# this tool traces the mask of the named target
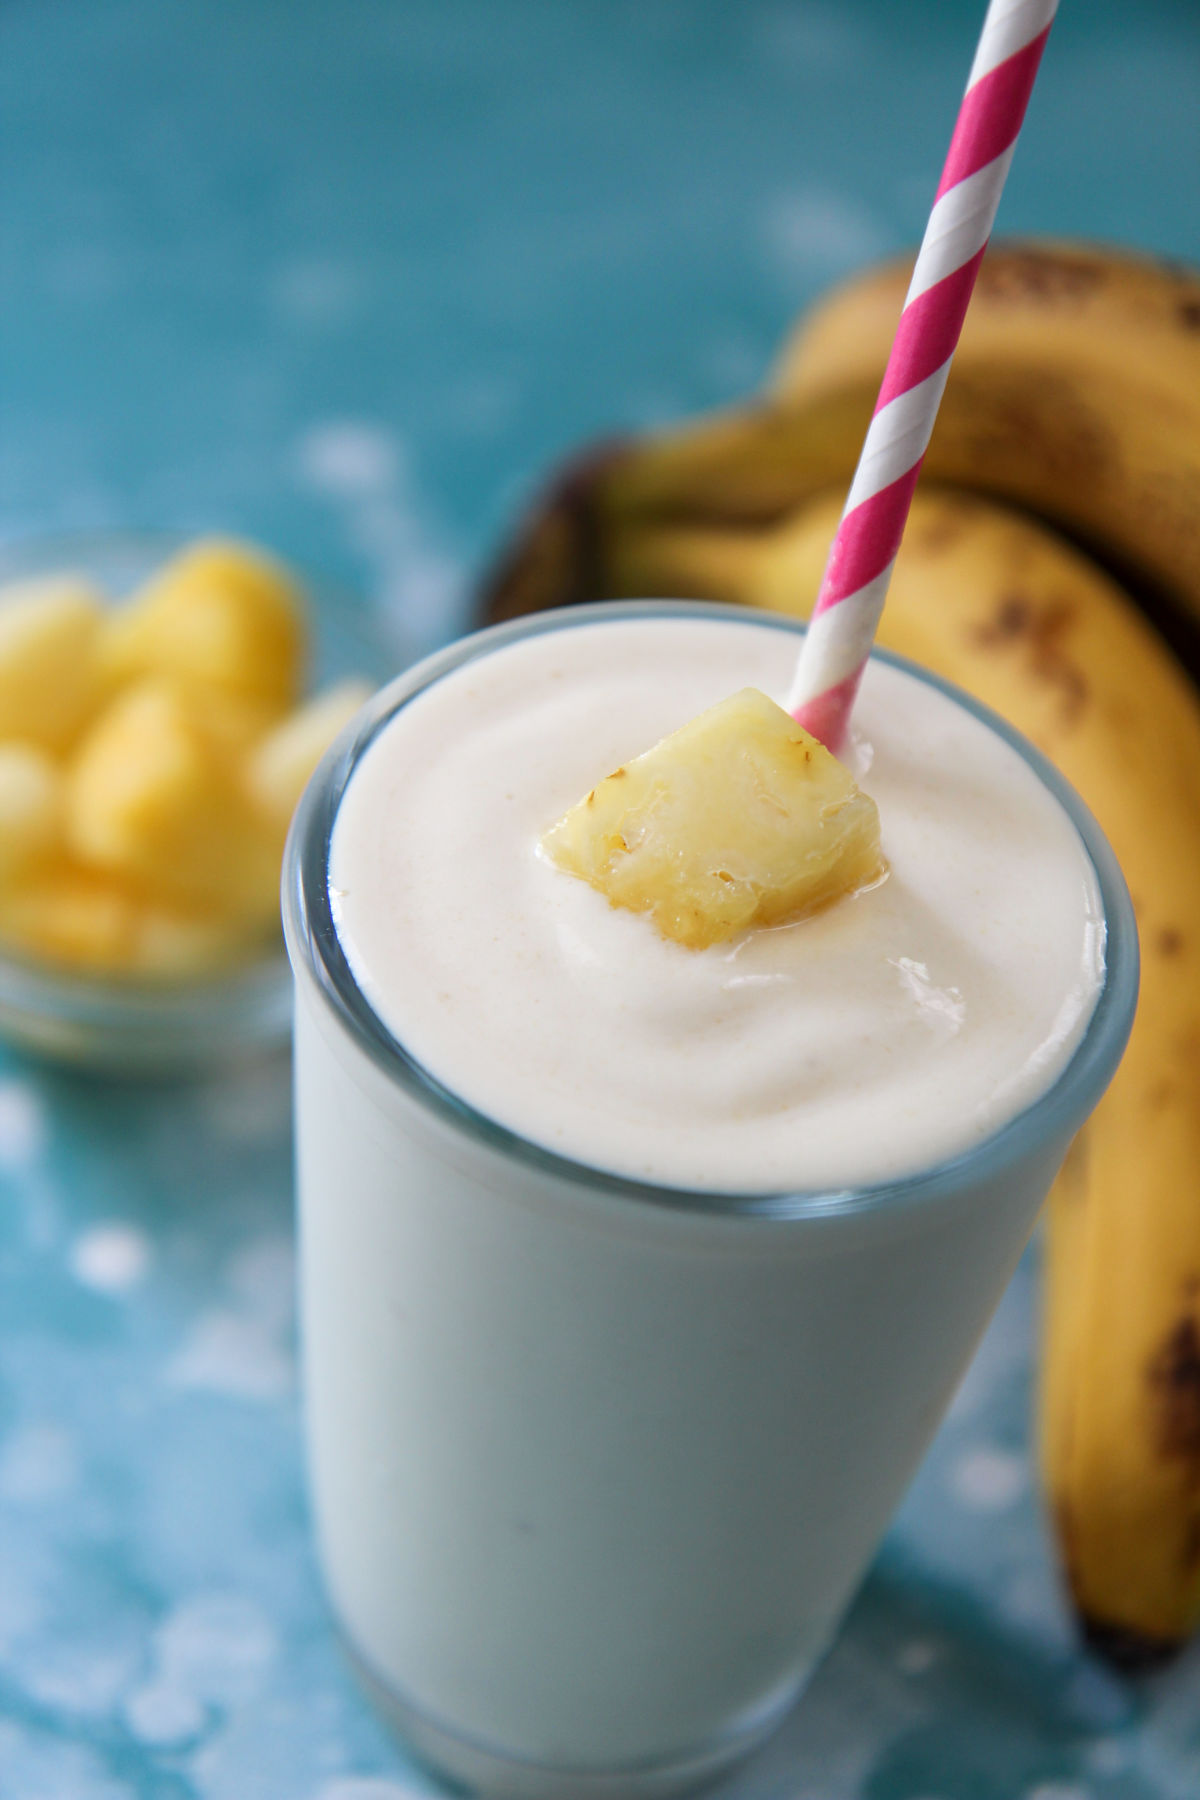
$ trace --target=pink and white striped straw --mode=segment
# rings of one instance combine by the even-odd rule
[[[833,750],[841,743],[872,643],[921,467],[1058,0],[991,0],[874,412],[828,560],[787,703],[798,722]]]

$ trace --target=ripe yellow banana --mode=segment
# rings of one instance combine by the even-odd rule
[[[925,463],[925,475],[1019,503],[1092,548],[1108,566],[1146,579],[1200,618],[1200,273],[1108,247],[1041,241],[994,244],[984,259]],[[911,258],[869,270],[830,295],[802,320],[784,354],[771,391],[777,404],[804,408],[835,394],[844,402],[857,384],[865,426],[907,290]]]
[[[1117,852],[1134,894],[1143,948],[1142,996],[1129,1050],[1111,1089],[1080,1138],[1051,1198],[1047,1233],[1040,1434],[1044,1478],[1074,1599],[1089,1632],[1113,1654],[1151,1654],[1180,1644],[1200,1619],[1200,724],[1200,697],[1129,599],[1091,562],[1028,518],[975,497],[923,486],[918,492],[881,624],[880,641],[953,680],[1009,718],[1050,756],[1086,798]],[[811,606],[843,501],[835,491],[767,534],[657,526],[610,546],[609,564],[617,590],[699,594],[803,615]]]
[[[1011,500],[1083,543],[1171,629],[1172,608],[1190,621],[1176,641],[1200,662],[1200,275],[1116,250],[1056,244],[996,244],[988,250],[925,462],[925,477]],[[516,550],[488,582],[483,599],[490,618],[506,617],[549,604],[631,591],[610,560],[626,534],[654,526],[758,530],[781,520],[827,487],[849,485],[907,286],[908,264],[888,264],[844,286],[802,320],[766,400],[585,454],[545,496]]]

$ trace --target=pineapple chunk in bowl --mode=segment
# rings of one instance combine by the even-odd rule
[[[34,1052],[84,1066],[172,1073],[283,1042],[291,1025],[291,983],[279,927],[278,888],[283,840],[298,794],[327,744],[370,692],[400,664],[399,652],[363,605],[307,582],[248,544],[160,535],[79,534],[6,546],[0,553],[0,1033]]]

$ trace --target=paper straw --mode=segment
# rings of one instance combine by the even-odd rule
[[[918,476],[1058,0],[991,0],[935,200],[919,252],[873,416],[825,570],[787,704],[797,721],[832,749],[840,746],[872,643]]]

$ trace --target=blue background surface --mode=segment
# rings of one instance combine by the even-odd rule
[[[597,0],[211,0],[5,0],[0,28],[0,536],[128,526],[238,529],[342,585],[413,654],[462,629],[473,578],[553,459],[585,436],[674,417],[736,397],[762,380],[794,313],[837,275],[919,237],[983,10],[975,5]],[[339,1661],[310,1558],[294,1388],[287,1061],[159,1090],[46,1072],[9,1055],[0,1062],[0,1795],[10,1800],[411,1800],[437,1791],[375,1725]],[[721,1792],[749,1800],[1189,1800],[1200,1791],[1200,1663],[1195,1654],[1155,1681],[1123,1686],[1077,1649],[1049,1554],[1028,1456],[1036,1272],[1025,1263],[832,1655],[782,1737]],[[1108,238],[1200,260],[1200,16],[1192,0],[1068,4],[1056,26],[1002,207],[1000,229]]]

